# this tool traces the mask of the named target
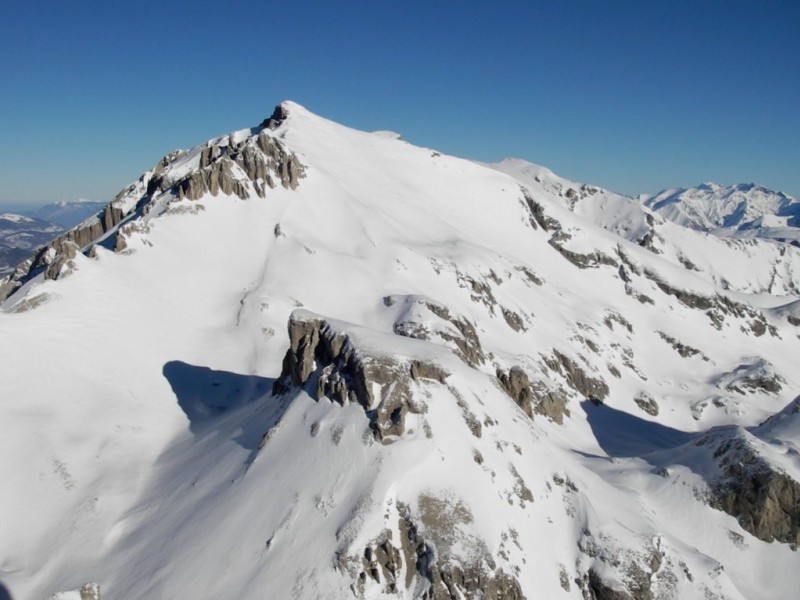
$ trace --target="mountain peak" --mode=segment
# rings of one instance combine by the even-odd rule
[[[277,129],[286,119],[289,115],[291,102],[285,101],[275,106],[271,115],[264,120],[258,128],[262,129],[266,128],[272,130]]]
[[[118,598],[313,598],[352,599],[700,598],[791,597],[800,583],[793,546],[800,542],[797,412],[786,405],[797,395],[800,315],[792,303],[800,289],[800,249],[764,242],[736,243],[669,223],[632,199],[590,185],[568,181],[528,162],[504,161],[494,168],[329,122],[292,103],[281,103],[261,129],[243,129],[167,155],[95,215],[35,253],[5,283],[15,291],[0,311],[0,434],[6,459],[0,462],[0,503],[8,514],[0,541],[4,585],[15,598],[77,597],[84,581]]]
[[[705,182],[693,188],[664,190],[652,196],[643,198],[643,204],[675,223],[701,231],[714,231],[722,235],[753,237],[761,237],[793,242],[800,240],[800,203],[788,195],[754,183],[742,183],[730,185],[722,185],[711,182]]]
[[[259,126],[259,129],[264,129],[275,130],[286,121],[289,117],[309,112],[305,107],[291,100],[286,100],[276,105],[271,115],[265,119]]]

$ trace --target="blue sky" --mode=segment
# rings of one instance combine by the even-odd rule
[[[323,116],[360,129],[392,129],[411,142],[465,157],[488,161],[514,156],[545,165],[563,176],[629,194],[712,181],[721,183],[756,182],[800,196],[800,2],[685,1],[487,2],[455,1],[219,2],[83,1],[59,2],[0,2],[0,203],[40,203],[74,198],[109,199],[166,153],[236,129],[257,125],[281,100],[292,99]]]

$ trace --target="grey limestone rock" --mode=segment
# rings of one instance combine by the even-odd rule
[[[589,376],[580,368],[576,362],[557,350],[553,350],[553,357],[544,357],[545,364],[552,370],[564,376],[568,385],[588,399],[594,399],[601,401],[606,398],[609,392],[608,386],[601,378]]]
[[[517,579],[499,568],[482,540],[466,532],[462,526],[469,525],[473,517],[464,505],[430,496],[423,496],[419,499],[420,513],[415,515],[405,503],[398,502],[400,540],[393,540],[391,530],[386,530],[374,541],[369,543],[359,557],[349,556],[338,561],[354,578],[353,590],[358,597],[365,598],[367,586],[378,586],[382,593],[401,594],[416,591],[414,597],[423,600],[525,600]],[[458,544],[473,550],[473,558],[466,559],[453,556],[453,547]]]
[[[287,111],[283,104],[280,104],[275,107],[271,116],[264,120],[259,127],[263,129],[275,130],[285,121],[288,115]]]
[[[79,593],[81,600],[101,600],[100,586],[96,583],[86,583],[79,591]]]
[[[480,340],[473,324],[463,316],[454,314],[446,307],[430,299],[419,296],[391,296],[384,298],[384,304],[391,306],[401,301],[406,305],[406,309],[393,325],[394,334],[417,339],[430,340],[439,339],[451,346],[459,357],[467,364],[474,368],[484,363],[486,359],[482,349]],[[429,327],[422,324],[433,316],[442,322],[440,326]]]
[[[679,342],[678,340],[667,334],[661,331],[658,331],[658,335],[674,349],[681,356],[685,358],[689,358],[699,354],[702,355],[701,351],[697,349]]]
[[[735,517],[743,529],[762,540],[768,542],[776,541],[800,546],[800,483],[767,461],[742,434],[736,434],[734,427],[721,428],[702,438],[696,444],[706,446],[719,466],[721,474],[710,485],[710,505]]]
[[[229,137],[226,142],[210,143],[201,150],[198,170],[191,172],[179,181],[172,183],[162,183],[160,187],[174,188],[178,197],[196,201],[207,193],[216,196],[220,193],[246,199],[250,197],[247,181],[259,197],[265,197],[267,188],[274,188],[276,178],[286,189],[296,189],[306,170],[294,154],[287,152],[282,143],[263,128],[258,134],[236,143]],[[234,171],[237,166],[240,173]]]
[[[514,400],[527,416],[532,417],[534,413],[542,415],[559,424],[563,424],[564,415],[569,416],[570,412],[566,407],[567,401],[566,395],[560,390],[551,388],[541,381],[531,381],[526,372],[518,366],[513,366],[507,373],[500,369],[495,372],[501,388]]]
[[[348,402],[358,403],[369,417],[371,430],[377,440],[385,442],[405,432],[405,414],[418,412],[418,408],[412,399],[411,381],[426,379],[443,382],[448,375],[440,366],[417,360],[407,362],[388,356],[384,356],[358,349],[348,334],[335,328],[326,320],[303,313],[299,316],[293,315],[288,324],[290,347],[284,358],[281,376],[273,386],[273,393],[284,393],[294,388],[304,387],[318,400],[326,397],[342,405]],[[378,398],[373,397],[374,385],[380,390]]]
[[[207,193],[216,196],[221,192],[226,195],[235,195],[246,200],[249,196],[249,191],[243,181],[235,177],[232,167],[233,163],[227,156],[222,158],[199,170],[191,173],[177,184],[178,197],[193,200],[197,200]]]
[[[756,309],[731,299],[721,294],[710,296],[695,293],[672,286],[655,273],[645,268],[644,275],[653,281],[661,291],[676,298],[684,306],[704,311],[716,328],[721,329],[726,316],[744,320],[748,329],[757,337],[761,336],[768,332],[774,337],[778,337],[778,332],[774,325],[767,322],[762,312]]]
[[[596,268],[602,265],[610,266],[618,268],[620,264],[612,257],[599,251],[584,254],[571,251],[564,247],[564,242],[571,238],[570,236],[559,231],[550,238],[549,244],[560,253],[563,257],[576,266],[581,269],[592,268]]]
[[[657,416],[659,413],[659,406],[655,399],[648,392],[641,392],[634,397],[634,401],[641,410],[652,416]]]
[[[673,586],[675,576],[671,568],[671,562],[665,559],[665,555],[657,539],[641,548],[632,547],[630,543],[622,544],[618,540],[606,535],[594,536],[586,529],[578,543],[579,548],[583,553],[592,558],[591,565],[586,573],[576,581],[585,599],[602,600],[653,600],[657,598],[675,598],[675,590]],[[605,577],[613,577],[612,582]]]
[[[588,573],[586,592],[587,590],[589,594],[584,596],[590,600],[634,600],[635,597],[628,593],[627,591],[614,589],[604,581],[594,569],[590,569]]]
[[[716,384],[728,391],[735,392],[743,395],[749,393],[769,393],[776,394],[782,390],[785,380],[775,370],[772,364],[762,358],[741,364],[732,371],[721,376]]]
[[[506,322],[513,330],[518,332],[527,330],[527,328],[522,317],[519,314],[512,310],[502,307],[502,314]]]
[[[534,413],[543,415],[558,424],[563,424],[564,416],[569,416],[570,412],[567,406],[568,399],[563,389],[557,388],[552,388],[539,381],[534,381],[531,385],[533,396],[535,400],[534,407]]]
[[[545,214],[543,206],[533,198],[529,191],[525,188],[521,188],[525,202],[525,206],[527,207],[530,214],[530,223],[535,230],[540,227],[545,231],[554,231],[562,229],[559,221]]]
[[[527,416],[532,417],[532,394],[530,381],[524,370],[517,366],[514,366],[506,373],[498,369],[496,375],[501,387],[517,404]]]

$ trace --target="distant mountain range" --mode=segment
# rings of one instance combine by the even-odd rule
[[[21,211],[21,214],[15,213],[0,214],[0,277],[12,272],[16,266],[30,256],[35,249],[49,242],[57,236],[102,209],[107,203],[81,200],[72,202],[62,201],[46,205],[33,210]]]
[[[750,183],[724,186],[713,183],[705,183],[693,188],[665,190],[654,195],[639,197],[644,205],[668,219],[685,227],[731,237],[758,237],[800,244],[800,202],[786,194]]]
[[[81,199],[74,201],[60,201],[45,205],[35,210],[22,212],[23,214],[60,225],[65,228],[69,228],[79,223],[88,217],[104,208],[107,203]]]

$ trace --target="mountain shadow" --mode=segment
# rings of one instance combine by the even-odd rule
[[[587,419],[600,446],[609,456],[621,458],[630,457],[640,457],[654,452],[678,447],[694,439],[698,434],[675,429],[634,416],[601,403],[595,403],[587,400],[580,403],[581,407],[587,415]]]
[[[211,420],[242,407],[254,400],[270,393],[275,379],[215,370],[205,367],[197,366],[178,361],[170,361],[163,366],[163,374],[171,386],[177,398],[179,406],[190,420],[190,430],[195,433],[204,428]]]

